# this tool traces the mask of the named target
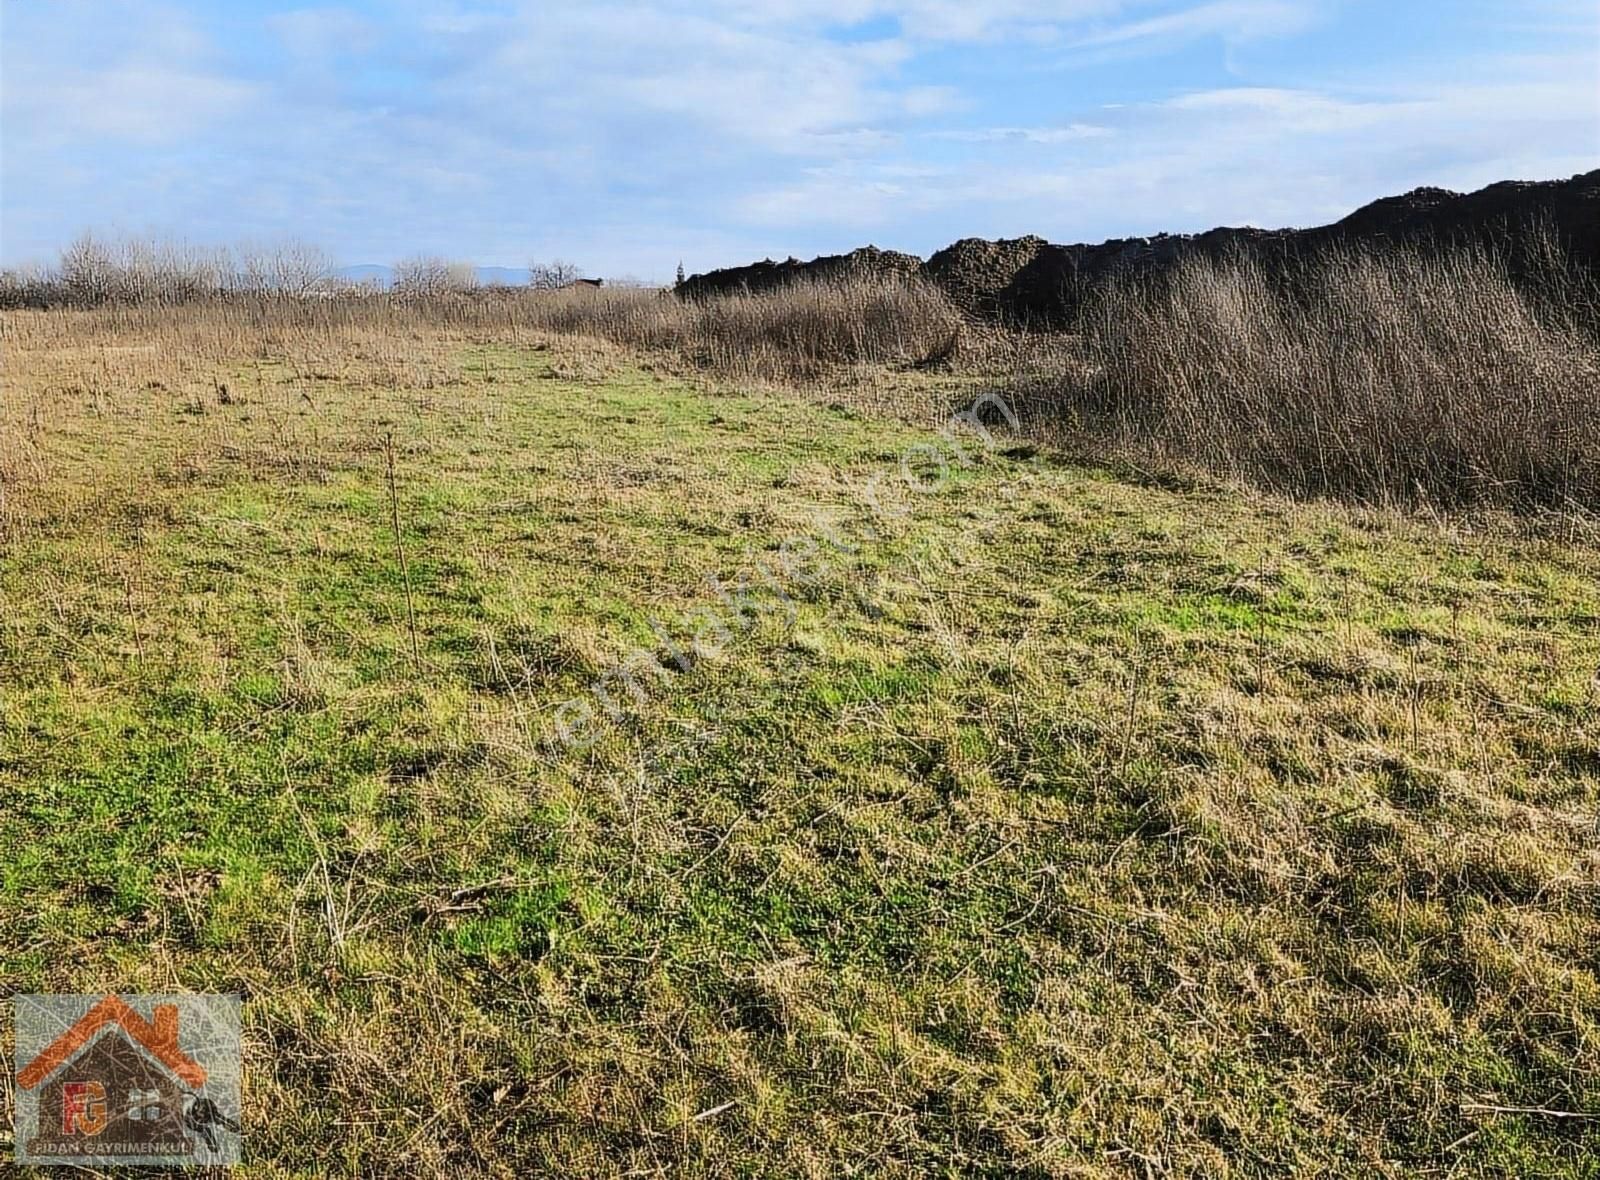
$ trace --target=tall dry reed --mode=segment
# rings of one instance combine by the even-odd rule
[[[1294,493],[1394,503],[1600,509],[1600,349],[1574,310],[1584,305],[1568,274],[1551,268],[1550,281],[1536,291],[1514,283],[1504,263],[1479,250],[1432,254],[1398,250],[1339,253],[1286,280],[1250,258],[1187,261],[1167,276],[1119,279],[1097,294],[1082,317],[1082,369],[1053,389],[1046,405],[1056,420],[1150,458],[1194,465]]]
[[[775,379],[805,379],[841,365],[899,365],[921,361],[948,348],[962,326],[959,313],[938,288],[923,282],[859,277],[840,281],[799,282],[778,290],[685,301],[666,293],[631,290],[576,290],[527,302],[526,323],[553,332],[595,335],[624,346],[680,354],[700,366],[730,376]]]
[[[962,323],[954,306],[931,284],[863,279],[798,284],[776,291],[686,302],[665,291],[632,288],[541,291],[525,288],[496,288],[415,295],[400,293],[346,293],[306,298],[250,293],[233,294],[176,308],[154,302],[111,303],[91,308],[58,307],[8,315],[6,330],[9,336],[100,339],[110,334],[144,341],[165,340],[166,347],[199,359],[238,356],[242,350],[267,355],[336,347],[341,339],[385,333],[449,332],[482,339],[513,340],[531,333],[593,336],[627,348],[672,355],[727,377],[803,381],[838,366],[891,366],[920,361],[949,348]]]

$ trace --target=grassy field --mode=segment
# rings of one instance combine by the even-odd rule
[[[711,387],[590,341],[447,330],[187,349],[56,318],[9,317],[0,459],[0,991],[233,991],[245,996],[246,1176],[483,1175],[1594,1176],[1600,1147],[1600,1115],[1600,550],[1593,537],[1409,519],[1100,469],[1010,438],[956,453],[927,427],[983,391],[975,381],[884,376],[863,390],[815,394]],[[619,680],[632,652],[665,650],[658,628],[683,657]],[[588,715],[583,744],[563,741],[559,719]],[[869,397],[899,405],[899,419],[863,412]]]

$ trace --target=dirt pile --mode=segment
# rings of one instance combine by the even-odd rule
[[[919,275],[924,264],[917,256],[867,246],[843,255],[822,256],[805,263],[792,257],[782,262],[766,260],[742,267],[730,268],[694,275],[678,286],[677,293],[686,298],[700,298],[708,295],[763,292],[776,289],[801,279],[841,280],[856,277],[903,278]]]
[[[1337,247],[1408,243],[1423,249],[1478,243],[1510,261],[1515,274],[1519,258],[1533,259],[1548,238],[1581,271],[1600,282],[1600,170],[1561,181],[1499,183],[1469,195],[1428,187],[1371,203],[1332,225],[1306,229],[1219,228],[1196,235],[1161,235],[1091,244],[1055,245],[1035,236],[1004,240],[962,239],[923,262],[913,256],[869,247],[846,254],[806,261],[766,262],[693,276],[677,289],[685,297],[770,289],[798,278],[919,275],[941,288],[961,310],[974,319],[1022,327],[1055,328],[1070,325],[1086,297],[1114,274],[1159,274],[1190,257],[1220,258],[1241,252],[1253,254],[1280,275]]]
[[[1049,243],[1036,235],[1018,239],[992,241],[976,238],[963,239],[934,254],[923,267],[924,275],[942,289],[957,306],[970,315],[985,319],[1004,319],[1011,299],[1010,291],[1019,273],[1033,264],[1042,251],[1049,249]]]

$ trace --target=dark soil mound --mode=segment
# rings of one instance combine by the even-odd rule
[[[1019,239],[992,241],[975,238],[964,239],[934,254],[924,266],[924,274],[939,287],[966,313],[984,319],[1007,319],[1012,297],[1010,292],[1020,272],[1032,265],[1049,244],[1041,237],[1029,236]]]
[[[1034,236],[1005,240],[964,239],[936,253],[925,264],[909,255],[867,248],[845,255],[821,257],[813,261],[766,262],[693,276],[677,289],[685,297],[770,289],[798,278],[919,274],[941,288],[960,309],[975,319],[1021,327],[1052,328],[1070,325],[1086,297],[1113,274],[1161,274],[1188,257],[1219,259],[1242,253],[1258,257],[1274,275],[1289,279],[1300,264],[1343,246],[1407,243],[1425,249],[1476,243],[1510,260],[1513,272],[1531,272],[1544,245],[1553,245],[1583,273],[1600,282],[1600,174],[1599,170],[1562,181],[1500,183],[1468,195],[1430,187],[1373,202],[1333,225],[1301,230],[1221,228],[1196,235],[1169,235],[1062,246]]]
[[[781,263],[768,260],[742,267],[724,269],[690,277],[676,289],[684,298],[699,298],[716,294],[754,293],[776,289],[800,279],[840,280],[855,277],[910,277],[919,274],[923,265],[921,259],[915,256],[867,246],[843,255],[822,256],[806,263],[792,257]]]

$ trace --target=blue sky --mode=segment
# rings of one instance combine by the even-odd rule
[[[322,6],[269,2],[151,3],[116,0],[0,0],[0,260],[46,259],[82,229],[168,235],[203,243],[306,238],[348,263],[384,263],[420,250],[505,267],[560,255],[596,273],[668,278],[681,257],[691,271],[768,256],[841,251],[866,242],[925,254],[959,237],[1039,234],[1061,242],[1238,224],[1319,224],[1368,201],[1426,183],[1467,189],[1505,178],[1551,178],[1600,167],[1600,6],[1593,0],[598,0],[370,0]]]

